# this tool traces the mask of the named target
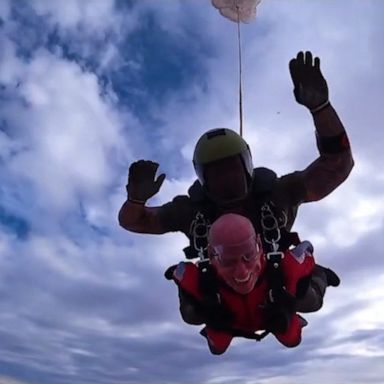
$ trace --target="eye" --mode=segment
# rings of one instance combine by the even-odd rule
[[[256,255],[256,253],[254,252],[248,252],[243,255],[243,259],[248,262],[249,262],[255,259]]]

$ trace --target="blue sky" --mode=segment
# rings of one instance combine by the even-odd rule
[[[0,1],[0,384],[106,384],[151,383],[258,384],[382,383],[383,371],[384,312],[382,308],[384,275],[381,243],[384,223],[383,116],[384,57],[382,52],[384,3],[373,0],[311,0],[262,0],[256,21],[242,27],[244,74],[244,136],[250,144],[255,164],[270,167],[280,175],[305,167],[317,157],[312,116],[294,100],[287,62],[301,50],[311,50],[319,56],[330,90],[330,98],[349,132],[356,165],[347,181],[323,201],[302,206],[294,228],[314,244],[318,262],[335,268],[343,278],[341,287],[329,290],[322,311],[309,315],[302,345],[292,350],[282,348],[272,337],[258,344],[248,340],[236,340],[224,356],[211,356],[197,327],[185,325],[179,316],[176,288],[163,278],[163,270],[184,257],[181,251],[188,243],[181,234],[146,236],[129,233],[118,226],[117,213],[124,200],[128,166],[133,161],[142,158],[156,160],[167,177],[160,192],[148,204],[159,205],[186,191],[195,178],[191,160],[196,139],[205,131],[220,125],[238,130],[236,25],[221,17],[208,0],[166,0],[114,1],[110,0]]]

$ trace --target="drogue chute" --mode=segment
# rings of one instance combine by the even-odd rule
[[[256,15],[256,9],[261,0],[212,0],[212,5],[219,10],[220,14],[234,22],[239,22],[248,23],[255,19]]]

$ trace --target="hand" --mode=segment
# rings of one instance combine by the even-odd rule
[[[159,164],[155,162],[144,160],[139,160],[139,161],[132,163],[129,169],[128,183],[127,186],[128,200],[135,202],[139,202],[144,204],[147,200],[156,194],[159,190],[166,176],[162,174],[155,180],[156,172],[159,166]]]
[[[304,54],[303,52],[299,52],[296,57],[289,62],[289,67],[291,76],[294,86],[294,94],[297,102],[305,106],[311,110],[311,112],[316,112],[317,109],[327,105],[328,101],[328,87],[326,81],[323,76],[320,69],[320,59],[316,56],[313,63],[312,53],[308,51]]]

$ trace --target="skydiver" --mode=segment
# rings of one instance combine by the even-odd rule
[[[267,269],[267,260],[262,245],[261,236],[256,234],[254,227],[250,220],[241,215],[229,213],[221,216],[211,225],[208,236],[208,254],[213,270],[210,284],[215,286],[215,294],[219,299],[214,303],[208,300],[209,291],[202,290],[198,265],[190,262],[182,262],[168,269],[166,277],[175,281],[179,290],[180,308],[181,316],[186,323],[196,325],[205,324],[201,334],[206,337],[210,351],[214,354],[224,354],[234,336],[241,336],[259,340],[255,332],[265,330],[264,336],[271,332],[281,344],[287,347],[296,347],[301,341],[302,327],[308,324],[297,312],[304,308],[314,312],[321,308],[326,287],[316,271],[313,255],[313,246],[307,241],[301,242],[294,248],[285,252],[281,264],[284,287],[273,287]]]
[[[265,168],[253,168],[251,153],[248,144],[235,132],[225,128],[214,129],[203,134],[198,141],[194,150],[193,163],[198,179],[188,190],[189,195],[176,196],[172,201],[161,206],[153,207],[146,206],[146,202],[158,192],[165,178],[165,173],[155,178],[159,164],[146,160],[140,160],[131,164],[129,171],[127,189],[127,199],[120,209],[118,217],[120,225],[127,230],[138,233],[161,234],[173,231],[181,231],[189,238],[191,246],[185,250],[188,258],[196,257],[199,251],[196,246],[197,238],[196,228],[204,222],[208,225],[225,213],[238,213],[250,219],[258,233],[264,233],[262,240],[264,248],[267,248],[266,239],[268,230],[264,231],[265,224],[262,219],[265,205],[272,211],[272,219],[278,222],[278,228],[273,228],[269,233],[273,238],[278,232],[279,238],[278,250],[285,251],[293,243],[290,231],[295,220],[298,208],[301,204],[322,199],[343,183],[350,173],[354,164],[347,134],[341,121],[329,100],[327,83],[320,70],[320,58],[312,58],[312,52],[300,52],[288,63],[294,87],[294,95],[297,102],[308,108],[312,115],[316,131],[316,141],[320,156],[302,171],[296,171],[279,177],[272,171]],[[317,266],[321,271],[326,285],[339,285],[338,277],[330,270]]]

